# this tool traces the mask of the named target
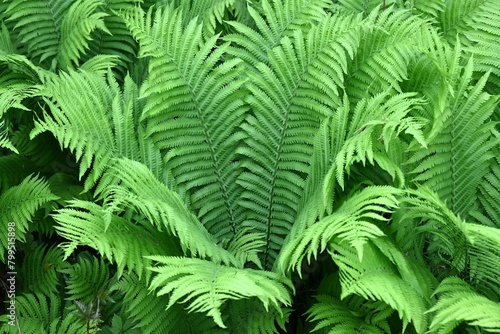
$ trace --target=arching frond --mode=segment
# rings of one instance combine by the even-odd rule
[[[223,61],[222,57],[227,50],[228,44],[217,45],[218,36],[211,37],[204,43],[202,35],[202,26],[192,20],[184,30],[181,23],[182,19],[179,11],[167,7],[158,9],[154,14],[150,11],[146,16],[140,11],[130,11],[122,14],[132,32],[141,43],[141,55],[151,57],[149,70],[151,74],[142,87],[142,97],[148,98],[141,120],[147,123],[146,135],[150,136],[165,155],[165,165],[168,170],[168,175],[178,192],[187,199],[201,221],[217,240],[232,237],[243,217],[242,210],[236,203],[240,191],[235,181],[238,174],[238,168],[235,147],[243,135],[238,129],[247,108],[242,101],[245,92],[240,89],[243,83],[241,61],[236,59]]]
[[[338,20],[334,17],[330,17],[304,35],[300,30],[296,32],[293,39],[286,37],[282,39],[282,44],[270,53],[270,66],[261,63],[256,66],[258,73],[249,72],[250,81],[247,86],[250,92],[246,100],[253,109],[242,126],[248,137],[245,141],[245,146],[238,148],[238,153],[244,156],[242,167],[246,170],[239,176],[238,183],[245,188],[240,204],[248,210],[248,216],[244,224],[266,234],[266,246],[264,250],[264,267],[271,266],[295,218],[297,204],[301,196],[305,177],[309,169],[309,161],[312,155],[312,141],[322,118],[331,115],[340,102],[338,87],[342,87],[347,60],[358,46],[359,30],[344,31],[348,24],[357,21],[353,18]]]
[[[61,236],[68,240],[62,243],[61,247],[65,252],[65,259],[79,246],[85,246],[93,248],[104,258],[117,265],[117,271],[119,276],[123,274],[125,267],[128,272],[134,271],[141,278],[144,274],[147,280],[150,273],[145,269],[150,265],[150,261],[144,258],[144,254],[167,254],[178,255],[180,251],[179,246],[174,242],[165,238],[164,234],[151,227],[132,224],[124,218],[111,215],[98,205],[90,202],[76,200],[70,201],[66,207],[57,211],[53,218],[58,224],[55,228]],[[163,240],[162,244],[157,240]]]
[[[230,253],[215,243],[215,239],[200,222],[197,218],[189,209],[178,194],[169,189],[157,179],[147,167],[137,162],[125,159],[115,161],[113,167],[104,175],[97,191],[104,198],[108,213],[112,211],[122,212],[122,208],[127,207],[136,210],[152,224],[160,229],[164,228],[172,235],[178,237],[185,253],[204,258],[210,258],[216,263],[222,262],[226,264],[231,264],[239,267],[243,265]],[[169,253],[158,253],[161,255]]]
[[[32,219],[35,213],[42,205],[58,199],[58,197],[52,194],[46,181],[34,176],[28,176],[18,185],[10,188],[1,194],[0,199],[0,233],[2,233],[2,238],[0,238],[0,260],[5,263],[5,250],[17,240],[25,240],[24,236],[29,227],[28,224]]]
[[[398,205],[397,196],[402,194],[400,190],[390,187],[368,187],[346,199],[340,207],[333,213],[321,219],[315,223],[284,245],[277,262],[279,270],[285,272],[292,268],[299,270],[305,257],[310,261],[312,256],[317,257],[318,251],[323,252],[333,239],[350,244],[358,253],[359,259],[363,259],[363,246],[370,239],[385,235],[372,221],[388,221],[383,215],[392,212]]]
[[[220,309],[225,300],[237,300],[255,297],[261,301],[266,309],[270,306],[280,311],[282,303],[287,306],[291,303],[290,291],[293,285],[287,279],[276,273],[259,270],[241,269],[216,264],[212,262],[198,259],[152,256],[149,259],[156,261],[160,266],[151,268],[152,271],[158,273],[151,282],[150,289],[160,288],[158,295],[162,295],[170,293],[169,306],[177,302],[189,302],[188,310],[194,312],[203,312],[212,317],[219,326],[225,328]]]
[[[31,134],[32,138],[46,131],[51,131],[62,147],[67,148],[74,152],[76,159],[80,161],[80,178],[89,171],[86,181],[86,190],[90,189],[110,164],[113,157],[125,157],[145,162],[158,177],[162,166],[159,151],[155,150],[148,138],[142,134],[138,119],[141,110],[137,102],[138,88],[130,78],[125,79],[123,91],[119,88],[118,84],[109,73],[107,79],[89,72],[71,72],[61,74],[59,78],[54,78],[46,84],[42,94],[45,101],[51,109],[51,114],[44,112],[44,119],[37,121]]]
[[[451,277],[444,279],[435,292],[439,298],[437,303],[428,312],[434,315],[432,322],[429,327],[430,333],[449,333],[454,329],[462,322],[467,322],[468,325],[483,329],[489,332],[500,332],[500,305],[496,302],[489,299],[481,295],[463,281],[455,277]]]
[[[232,48],[231,53],[245,60],[248,64],[255,65],[260,62],[268,63],[268,52],[281,43],[281,39],[286,36],[292,37],[295,31],[299,30],[306,32],[314,25],[322,21],[326,18],[326,14],[325,9],[328,5],[328,1],[322,0],[311,0],[313,1],[299,0],[284,1],[280,0],[262,0],[260,7],[262,8],[261,12],[252,6],[248,6],[248,11],[255,23],[257,31],[240,22],[227,22],[236,29],[237,34],[226,35],[225,39],[233,42],[239,46],[239,48]]]
[[[494,158],[492,149],[500,144],[500,140],[492,135],[492,130],[495,125],[490,119],[498,102],[498,98],[490,95],[483,91],[489,75],[485,75],[475,84],[471,83],[473,67],[472,57],[461,73],[461,77],[456,76],[457,82],[453,82],[454,96],[449,93],[444,96],[448,100],[443,104],[451,107],[443,109],[443,113],[436,116],[439,120],[434,124],[434,128],[441,123],[441,130],[434,131],[435,135],[428,147],[417,151],[409,161],[418,164],[413,171],[415,181],[418,181],[436,191],[455,213],[468,220],[470,210],[474,210],[478,187],[489,170],[490,162]]]

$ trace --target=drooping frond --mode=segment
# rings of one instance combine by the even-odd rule
[[[498,294],[500,287],[498,279],[500,272],[498,264],[500,260],[500,234],[496,228],[466,222],[457,217],[438,196],[437,194],[426,188],[422,187],[408,192],[410,197],[404,198],[404,202],[410,205],[405,210],[405,215],[395,222],[403,232],[414,234],[417,227],[417,233],[426,236],[429,255],[436,254],[433,265],[445,268],[448,272],[458,274],[465,278],[471,284],[479,287],[484,294]],[[407,224],[414,227],[412,232],[403,226]],[[402,233],[401,238],[406,234]]]
[[[78,72],[63,73],[58,77],[47,82],[42,93],[45,101],[51,109],[51,113],[44,113],[44,119],[37,121],[31,134],[32,138],[46,131],[51,131],[62,147],[67,148],[74,152],[76,159],[80,161],[80,178],[89,171],[86,181],[86,189],[90,189],[110,164],[113,157],[125,157],[146,163],[156,175],[160,175],[161,160],[159,153],[142,133],[141,127],[138,123],[138,118],[141,111],[137,102],[137,87],[130,78],[126,77],[123,92],[111,75],[106,78],[84,71]]]
[[[363,246],[370,239],[385,235],[372,221],[383,222],[389,220],[382,215],[392,212],[398,205],[397,196],[402,194],[400,190],[390,187],[368,187],[346,199],[335,212],[323,218],[309,227],[302,233],[289,241],[284,245],[277,262],[279,270],[285,272],[292,268],[299,270],[305,257],[309,262],[312,256],[317,257],[318,251],[323,252],[334,238],[340,242],[345,242],[357,250],[360,261],[363,257]]]
[[[282,44],[269,54],[270,66],[261,63],[256,66],[258,73],[249,72],[250,81],[247,86],[250,92],[246,100],[253,109],[242,126],[248,137],[245,141],[245,146],[238,148],[238,153],[244,156],[242,167],[246,170],[239,176],[238,183],[245,188],[240,204],[248,210],[248,216],[244,224],[266,234],[266,246],[264,250],[264,267],[269,268],[276,256],[286,235],[295,219],[298,202],[302,194],[305,177],[309,169],[309,162],[312,155],[312,141],[322,118],[332,114],[334,109],[340,104],[339,89],[342,85],[348,57],[352,57],[357,45],[359,36],[357,29],[345,30],[348,24],[357,21],[353,18],[339,19],[331,16],[304,36],[300,30],[296,31],[293,39],[286,37],[282,39]]]
[[[158,9],[154,14],[150,11],[145,15],[140,11],[130,11],[122,14],[132,32],[141,43],[141,55],[151,57],[149,70],[151,74],[142,87],[141,96],[148,99],[141,120],[147,123],[146,135],[150,136],[165,155],[165,164],[168,176],[181,196],[185,197],[201,221],[217,240],[231,238],[243,217],[242,210],[236,203],[240,191],[235,181],[238,174],[235,149],[236,145],[243,135],[238,129],[247,108],[242,101],[244,91],[240,88],[243,83],[241,61],[237,59],[222,61],[229,44],[217,45],[218,36],[213,36],[204,42],[202,35],[202,26],[193,19],[184,30],[181,23],[182,19],[180,11],[168,7]]]
[[[423,19],[409,15],[408,11],[400,10],[384,11],[380,13],[376,8],[364,22],[364,33],[355,57],[348,67],[349,76],[345,84],[346,90],[351,99],[351,103],[356,103],[363,98],[380,93],[389,89],[393,89],[397,92],[401,92],[400,83],[408,78],[407,67],[410,61],[417,55],[428,48],[426,36],[426,30],[430,28]]]
[[[484,225],[500,228],[500,202],[496,199],[500,198],[500,163],[499,159],[500,155],[500,147],[493,150],[495,158],[491,160],[490,170],[485,176],[479,186],[477,200],[477,210],[469,212],[472,217]]]
[[[287,36],[292,37],[295,32],[299,30],[306,32],[314,25],[323,21],[326,17],[325,9],[328,5],[328,1],[322,0],[293,0],[289,1],[277,0],[263,0],[261,3],[262,13],[251,6],[248,7],[248,11],[255,23],[257,31],[240,22],[227,22],[236,29],[237,34],[226,35],[225,39],[234,42],[240,48],[232,48],[231,53],[243,59],[250,65],[255,65],[260,62],[269,63],[268,54],[272,49],[280,44],[283,37]]]
[[[216,326],[211,318],[202,315],[198,313],[188,313],[181,305],[177,304],[172,305],[167,309],[169,300],[168,296],[157,296],[148,290],[148,284],[144,279],[140,280],[137,276],[133,275],[124,275],[121,280],[113,285],[112,290],[117,290],[123,292],[124,310],[124,314],[135,323],[134,327],[139,329],[141,333],[147,334],[166,333],[171,333],[175,332],[193,334],[206,331],[212,333],[216,333]]]
[[[107,291],[110,278],[109,268],[107,267],[105,262],[101,259],[100,261],[92,256],[88,257],[81,257],[78,262],[72,265],[71,267],[60,270],[60,272],[64,274],[66,286],[67,300],[76,301],[83,304],[87,304],[99,301],[100,305],[110,301]]]
[[[376,316],[369,317],[365,314],[360,312],[359,308],[354,309],[350,308],[346,305],[345,300],[341,301],[333,297],[325,295],[316,296],[317,301],[308,311],[308,320],[312,322],[318,322],[314,328],[314,331],[325,329],[329,329],[328,334],[356,333],[365,334],[381,334],[388,333],[389,328],[386,319],[381,320]]]
[[[439,197],[445,200],[454,213],[468,220],[470,210],[474,210],[478,187],[489,170],[490,162],[494,158],[492,149],[500,144],[500,138],[493,136],[492,130],[495,125],[490,118],[498,102],[498,97],[490,95],[483,91],[488,78],[487,73],[475,84],[471,83],[473,68],[473,61],[471,57],[466,67],[458,71],[457,82],[451,82],[455,91],[453,96],[449,93],[445,95],[447,108],[443,109],[441,114],[436,115],[436,119],[434,123],[435,135],[429,143],[428,148],[419,149],[409,161],[416,165],[412,173],[416,176],[412,179],[429,187],[438,193]]]
[[[198,259],[155,256],[149,256],[151,260],[158,262],[159,266],[150,269],[158,273],[152,280],[150,288],[155,289],[159,287],[158,296],[170,293],[169,306],[177,302],[187,302],[189,312],[203,312],[212,317],[219,326],[225,328],[220,309],[226,300],[233,300],[248,299],[254,297],[260,300],[266,309],[270,306],[280,311],[282,303],[287,306],[291,304],[290,291],[293,285],[284,277],[275,273],[261,270],[241,269],[221,265],[208,261]]]
[[[57,200],[57,196],[53,195],[46,181],[34,176],[28,176],[18,185],[10,188],[1,194],[0,199],[0,233],[2,233],[0,240],[0,261],[5,262],[5,252],[9,244],[13,244],[17,240],[25,241],[24,235],[29,228],[28,224],[31,220],[37,210],[43,205],[49,202]]]
[[[14,321],[14,326],[4,323],[0,329],[3,333],[10,334],[16,334],[20,332],[24,334],[38,334],[42,333],[53,334],[65,333],[66,334],[83,334],[87,333],[87,322],[79,318],[76,313],[67,312],[62,316],[61,298],[55,294],[46,295],[39,293],[28,293],[16,297],[16,304],[15,302],[17,320]],[[90,324],[93,328],[97,322],[91,320]]]
[[[438,301],[428,312],[435,315],[429,328],[429,333],[438,333],[443,334],[452,332],[461,322],[467,322],[468,325],[483,329],[488,332],[500,333],[500,306],[497,301],[493,301],[483,296],[477,292],[466,283],[458,278],[454,277],[449,277],[442,281],[434,293],[439,297]]]
[[[118,275],[121,276],[126,267],[128,272],[133,271],[141,278],[146,272],[146,279],[150,274],[145,270],[150,264],[149,260],[143,258],[143,254],[179,254],[180,250],[178,245],[164,237],[162,233],[151,227],[133,225],[125,219],[114,215],[110,216],[103,208],[93,203],[84,201],[70,201],[66,207],[57,211],[53,218],[58,224],[55,228],[61,236],[68,240],[62,243],[61,247],[65,252],[65,259],[79,246],[87,246],[93,248],[104,258],[111,262],[116,263]],[[165,240],[159,244],[158,240]]]
[[[103,177],[96,192],[105,199],[105,204],[108,212],[115,211],[121,212],[124,207],[136,210],[152,224],[159,229],[165,229],[172,235],[178,237],[185,253],[203,258],[209,258],[216,263],[221,262],[238,266],[244,266],[233,255],[215,243],[215,239],[201,223],[182,200],[180,196],[158,180],[147,167],[140,163],[126,159],[121,159],[116,161]]]
[[[78,63],[79,56],[87,50],[91,32],[96,29],[107,31],[103,19],[106,14],[97,10],[102,4],[101,0],[76,1],[22,0],[13,0],[7,10],[10,20],[17,20],[16,29],[19,29],[19,38],[27,45],[29,57],[41,63],[47,58],[49,62],[44,67],[55,67],[55,60],[62,69],[71,68]]]
[[[339,267],[340,273],[340,280],[342,288],[341,299],[353,294],[368,300],[378,301],[382,301],[398,312],[399,316],[403,322],[403,331],[409,323],[412,323],[418,333],[422,333],[427,328],[428,316],[424,313],[428,306],[427,298],[417,289],[413,286],[412,282],[407,281],[391,260],[395,260],[382,255],[370,242],[365,244],[364,258],[360,260],[357,253],[353,247],[348,246],[344,243],[332,242],[331,249],[332,258]],[[405,260],[404,255],[399,258]],[[411,273],[407,276],[411,277]]]

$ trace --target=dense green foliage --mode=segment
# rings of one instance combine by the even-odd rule
[[[0,1],[0,260],[8,268],[8,222],[16,223],[16,319],[13,327],[4,303],[0,332],[9,333],[370,333],[467,333],[500,332],[500,53],[500,1],[481,0],[11,0]],[[6,274],[2,276],[2,290],[7,290]]]

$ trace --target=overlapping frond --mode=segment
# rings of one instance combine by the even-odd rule
[[[122,14],[132,32],[141,43],[141,55],[150,57],[150,75],[142,87],[141,96],[148,99],[141,120],[147,123],[146,135],[151,137],[164,154],[168,177],[182,196],[186,198],[201,221],[217,239],[232,238],[243,215],[241,208],[236,204],[240,191],[235,182],[238,173],[236,161],[235,147],[243,135],[238,129],[247,108],[242,101],[245,92],[240,89],[244,81],[239,59],[223,61],[228,44],[218,45],[218,36],[213,36],[204,42],[202,34],[202,26],[193,20],[183,29],[181,12],[170,7],[158,9],[153,15],[151,10],[145,15],[140,11],[129,11]]]
[[[438,302],[427,312],[435,313],[429,328],[429,333],[438,333],[443,334],[452,332],[461,322],[467,322],[468,325],[483,329],[488,332],[492,332],[496,333],[500,332],[500,306],[497,301],[491,300],[481,295],[472,288],[468,284],[456,277],[452,277],[444,279],[434,293],[439,297]]]
[[[169,233],[178,237],[185,253],[203,258],[209,258],[216,263],[222,262],[240,267],[244,266],[229,252],[216,243],[214,238],[191,211],[178,194],[159,181],[144,164],[127,159],[116,160],[113,166],[103,177],[97,190],[105,200],[106,212],[115,211],[120,212],[125,208],[132,208],[138,212],[153,225],[160,229],[166,229]],[[161,255],[170,253],[157,253]]]
[[[499,137],[492,136],[495,123],[491,121],[491,117],[498,103],[498,97],[490,95],[483,91],[488,78],[486,73],[476,84],[472,83],[473,62],[472,57],[465,68],[458,72],[462,74],[452,86],[455,91],[453,97],[450,92],[444,96],[448,100],[443,104],[450,106],[443,109],[441,114],[436,115],[436,121],[433,128],[441,127],[429,143],[428,148],[419,149],[408,162],[418,164],[412,172],[416,176],[412,179],[421,183],[436,191],[455,213],[466,219],[474,208],[477,195],[477,188],[489,171],[490,163],[494,157],[492,149],[500,144]]]
[[[240,22],[228,22],[235,29],[237,33],[228,35],[224,38],[240,46],[231,48],[231,53],[245,60],[248,65],[255,65],[260,62],[269,63],[268,54],[272,49],[280,44],[282,38],[286,36],[292,37],[295,31],[301,30],[306,33],[312,26],[322,21],[326,18],[326,13],[325,9],[328,5],[328,1],[322,0],[314,0],[310,1],[302,0],[293,0],[289,1],[277,0],[263,0],[260,5],[261,12],[252,6],[248,6],[248,11],[254,21],[256,26],[256,30]]]
[[[176,255],[180,253],[180,248],[176,243],[165,238],[162,233],[151,227],[132,224],[125,219],[108,213],[99,205],[84,201],[70,201],[66,207],[57,211],[53,218],[58,224],[55,228],[61,236],[68,240],[62,243],[61,247],[65,252],[65,258],[69,257],[79,245],[93,248],[104,258],[111,262],[116,263],[118,275],[122,275],[126,267],[128,272],[134,271],[139,277],[150,277],[146,269],[150,264],[149,260],[143,258],[143,254],[171,254]],[[158,240],[164,240],[160,244]]]
[[[61,73],[60,77],[47,82],[42,94],[46,103],[50,107],[51,113],[45,113],[43,120],[36,121],[35,126],[31,134],[32,138],[46,131],[51,131],[62,147],[67,148],[74,152],[76,159],[80,161],[80,178],[89,171],[86,181],[86,189],[90,189],[110,164],[113,157],[126,157],[147,163],[156,176],[160,175],[161,165],[161,159],[158,152],[141,132],[142,130],[137,120],[141,111],[137,102],[137,88],[130,78],[126,78],[123,91],[119,88],[118,84],[109,74],[107,79],[92,73],[82,72]]]
[[[208,313],[220,327],[225,327],[220,309],[226,300],[233,300],[248,299],[254,297],[259,299],[267,310],[270,306],[280,311],[282,304],[291,305],[291,298],[290,291],[293,285],[284,277],[275,273],[261,270],[241,269],[220,265],[213,262],[198,259],[155,256],[148,257],[157,262],[159,266],[150,269],[158,273],[151,282],[151,289],[159,288],[158,295],[170,294],[169,306],[177,302],[188,302],[188,311]]]
[[[8,244],[13,243],[17,240],[25,240],[24,235],[28,229],[28,224],[32,219],[35,213],[42,205],[58,199],[58,197],[52,194],[46,181],[34,176],[28,176],[18,185],[10,188],[1,194],[0,199],[0,231],[2,234],[0,241],[1,248],[0,253],[0,260],[5,263],[5,250],[8,249]]]
[[[345,30],[348,25],[358,21],[354,18],[340,19],[330,17],[304,35],[299,29],[292,38],[284,37],[282,43],[269,54],[270,66],[261,63],[256,66],[258,73],[249,72],[250,81],[247,86],[250,92],[246,100],[252,108],[242,128],[247,134],[246,145],[238,148],[238,153],[244,156],[242,167],[246,170],[239,176],[238,183],[246,189],[242,195],[241,205],[249,211],[245,223],[266,234],[266,247],[264,251],[264,267],[271,266],[296,215],[297,205],[301,197],[305,177],[308,173],[314,135],[320,125],[321,119],[332,114],[334,109],[340,104],[339,89],[342,85],[348,57],[352,57],[357,47],[359,35],[357,29]]]
[[[398,205],[397,196],[402,194],[400,190],[390,187],[368,187],[346,199],[335,212],[321,219],[312,225],[299,235],[289,241],[284,245],[277,262],[279,270],[286,272],[292,268],[299,270],[305,257],[310,261],[312,256],[317,257],[318,252],[324,251],[334,238],[340,242],[345,242],[357,250],[360,261],[363,257],[363,246],[370,239],[385,235],[374,222],[383,222],[388,220],[383,215],[392,212]]]
[[[400,83],[408,77],[407,69],[409,62],[419,54],[428,48],[426,37],[429,27],[424,20],[416,16],[412,16],[404,9],[379,12],[376,8],[364,21],[364,33],[355,57],[348,67],[349,76],[346,81],[346,90],[351,99],[351,103],[356,103],[363,98],[391,89],[401,93]]]

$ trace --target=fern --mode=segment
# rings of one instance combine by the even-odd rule
[[[233,268],[215,264],[211,262],[197,259],[152,256],[148,258],[160,263],[161,267],[152,268],[152,271],[158,273],[152,281],[150,288],[154,289],[161,287],[157,295],[163,295],[171,292],[169,306],[178,301],[189,301],[188,311],[207,312],[219,326],[225,328],[220,310],[221,306],[225,300],[231,299],[235,300],[254,297],[258,298],[267,310],[269,305],[279,310],[281,304],[290,305],[290,294],[291,284],[287,280],[272,272]]]
[[[241,75],[240,61],[236,59],[221,63],[227,44],[216,46],[218,37],[214,36],[203,42],[202,27],[193,20],[184,29],[180,29],[182,19],[180,12],[169,7],[155,11],[154,20],[158,23],[150,27],[153,16],[151,10],[145,17],[138,11],[125,13],[124,17],[136,38],[141,42],[141,55],[151,56],[150,69],[151,75],[142,87],[142,97],[149,97],[141,120],[147,123],[146,135],[150,136],[165,155],[165,163],[169,171],[168,176],[181,194],[188,192],[187,199],[206,228],[214,234],[218,240],[233,237],[242,218],[241,209],[236,204],[239,192],[235,182],[237,174],[234,147],[243,135],[236,130],[241,123],[246,108],[241,100],[242,92],[238,91],[244,81]],[[182,43],[188,39],[191,43]]]
[[[42,205],[58,199],[55,195],[52,194],[47,183],[39,178],[32,176],[28,176],[18,185],[10,188],[0,195],[0,230],[3,236],[1,240],[1,250],[0,257],[1,261],[5,263],[5,251],[8,247],[7,236],[12,236],[16,240],[25,241],[24,236],[29,227],[28,225],[35,213]],[[15,222],[13,232],[8,231],[9,222]]]
[[[437,304],[428,311],[435,314],[433,320],[430,326],[430,333],[450,333],[461,321],[466,321],[469,325],[482,328],[489,332],[500,332],[500,307],[497,302],[492,301],[482,296],[472,289],[469,285],[457,278],[450,277],[444,280],[436,290],[435,292],[439,297]]]

